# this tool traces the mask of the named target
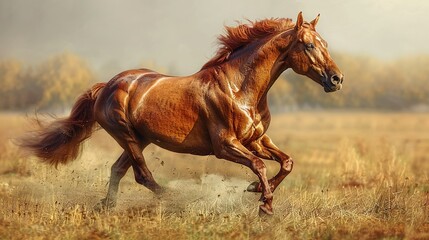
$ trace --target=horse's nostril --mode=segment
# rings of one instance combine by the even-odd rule
[[[341,79],[338,75],[334,74],[336,75],[332,75],[331,78],[331,83],[335,85],[338,85],[342,83],[343,79],[341,76]]]

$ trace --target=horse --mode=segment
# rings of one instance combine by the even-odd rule
[[[323,87],[325,92],[333,92],[341,89],[344,77],[328,52],[328,43],[315,31],[320,14],[310,22],[305,22],[301,11],[294,24],[290,18],[273,18],[239,24],[234,27],[225,27],[225,33],[219,36],[220,47],[215,55],[195,74],[181,77],[169,76],[147,69],[128,70],[118,74],[106,83],[97,83],[79,97],[73,106],[69,117],[56,119],[48,124],[41,124],[38,130],[23,138],[21,146],[28,150],[42,161],[52,165],[65,164],[79,156],[82,141],[89,138],[98,125],[109,133],[123,149],[123,152],[111,168],[111,172],[107,194],[98,204],[102,208],[110,208],[116,205],[119,182],[129,168],[133,168],[135,181],[158,195],[166,191],[154,179],[147,166],[142,152],[150,143],[170,151],[198,155],[213,155],[218,158],[241,164],[251,169],[259,180],[250,184],[246,191],[261,193],[259,212],[263,215],[273,215],[273,192],[293,169],[293,159],[277,147],[266,133],[269,126],[271,117],[267,100],[267,93],[282,72],[290,68],[295,72],[308,77]],[[266,166],[262,160],[271,160],[280,163],[280,171],[272,179],[267,179]]]

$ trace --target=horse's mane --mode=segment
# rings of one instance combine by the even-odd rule
[[[229,56],[236,50],[248,44],[253,41],[267,36],[271,34],[287,30],[294,26],[294,24],[291,19],[285,18],[272,18],[253,22],[249,20],[247,24],[239,24],[238,26],[234,27],[225,26],[226,33],[219,36],[218,39],[220,46],[215,56],[206,63],[202,68],[203,69],[209,68],[227,61]]]

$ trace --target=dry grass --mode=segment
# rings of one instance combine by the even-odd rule
[[[91,209],[105,194],[111,165],[120,154],[120,149],[103,131],[97,132],[92,140],[87,142],[81,158],[66,166],[62,166],[57,170],[38,163],[35,159],[23,156],[8,139],[23,133],[26,123],[24,117],[8,114],[0,115],[1,126],[0,143],[0,239],[165,239],[170,237],[176,239],[410,239],[429,239],[429,158],[426,152],[429,147],[429,114],[401,113],[365,113],[305,112],[274,116],[270,133],[275,142],[295,159],[295,169],[274,194],[275,217],[261,218],[257,215],[259,195],[243,191],[249,183],[256,179],[250,171],[238,165],[208,157],[197,157],[171,153],[155,147],[148,148],[145,153],[149,165],[159,183],[169,188],[169,192],[164,196],[157,198],[147,190],[135,183],[130,170],[121,183],[117,208],[109,212],[96,213]],[[274,175],[279,167],[273,163],[268,163],[270,175]]]

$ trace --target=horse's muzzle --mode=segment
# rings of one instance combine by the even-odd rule
[[[342,87],[342,83],[344,79],[344,75],[342,74],[334,74],[329,77],[322,79],[322,82],[325,92],[333,92],[341,89]]]

